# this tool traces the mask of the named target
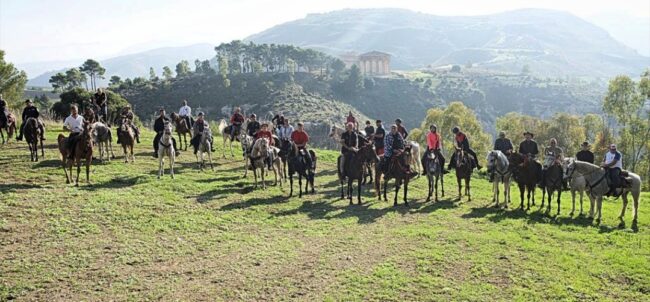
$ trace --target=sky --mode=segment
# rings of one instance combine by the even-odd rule
[[[347,8],[373,8],[396,7],[437,15],[482,15],[524,8],[543,8],[567,11],[604,27],[617,39],[643,54],[650,55],[650,23],[650,0],[546,0],[542,1],[508,0],[491,1],[485,0],[331,0],[175,0],[84,0],[37,1],[33,0],[0,0],[0,49],[6,50],[6,59],[15,63],[75,60],[87,58],[103,59],[117,55],[137,52],[164,46],[182,46],[197,43],[218,43],[243,38],[281,23],[305,17],[308,13],[320,13]]]

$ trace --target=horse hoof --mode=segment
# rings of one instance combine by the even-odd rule
[[[573,217],[574,213],[573,210],[571,213],[570,211],[569,217]]]
[[[621,221],[618,225],[617,227],[620,229],[624,229],[625,227],[625,222],[623,221]]]

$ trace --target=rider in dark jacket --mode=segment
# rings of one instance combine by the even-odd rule
[[[159,111],[159,116],[154,122],[153,128],[156,133],[153,142],[154,153],[153,155],[156,159],[158,156],[159,143],[163,133],[164,129],[166,123],[170,122],[169,118],[165,116],[165,110],[161,108]],[[180,152],[177,147],[175,138],[172,135],[172,141],[176,156],[180,156]]]
[[[476,154],[470,147],[469,141],[467,137],[464,133],[460,131],[459,127],[455,127],[451,130],[455,135],[454,141],[456,148],[460,149],[464,151],[472,156],[477,169],[479,170],[482,168],[479,162]],[[452,167],[456,166],[456,152],[452,156],[452,157],[448,166],[448,170],[452,170]]]
[[[23,133],[25,124],[26,124],[26,120],[30,118],[34,118],[38,119],[40,115],[40,114],[37,108],[35,107],[30,99],[25,100],[26,106],[24,109],[22,113],[22,122],[20,128],[19,135],[17,138],[18,141],[21,141],[23,137]],[[45,133],[44,132],[43,124],[39,121],[38,120],[38,125],[41,131],[41,133]],[[43,136],[43,140],[45,140],[44,134]]]
[[[541,184],[543,177],[543,172],[541,164],[535,160],[539,152],[537,143],[533,140],[534,134],[529,131],[524,132],[525,140],[521,142],[519,148],[518,152],[528,158],[529,161],[536,165],[537,171],[537,175],[538,183]]]

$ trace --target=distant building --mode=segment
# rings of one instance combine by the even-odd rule
[[[372,51],[358,55],[353,52],[344,53],[340,56],[341,60],[345,63],[347,68],[349,68],[353,65],[357,65],[362,73],[363,75],[373,76],[390,75],[390,61],[391,55],[389,54],[377,51]]]

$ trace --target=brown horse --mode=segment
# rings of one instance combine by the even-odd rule
[[[123,148],[124,153],[125,163],[129,163],[129,159],[131,159],[131,162],[134,162],[135,158],[133,150],[135,142],[135,133],[131,124],[130,120],[124,117],[121,121],[119,137],[120,142]]]
[[[473,161],[471,157],[463,150],[459,148],[454,155],[456,158],[456,164],[455,171],[458,187],[458,200],[460,200],[463,195],[462,192],[462,180],[466,181],[465,182],[465,189],[464,195],[468,197],[468,201],[471,201],[471,185],[470,187],[471,176],[473,172]]]
[[[0,136],[2,139],[2,144],[8,143],[10,138],[12,138],[17,129],[16,126],[16,119],[13,114],[9,113],[5,115],[7,120],[6,123],[0,124]],[[8,133],[7,134],[7,139],[5,140],[4,132]]]
[[[188,146],[187,142],[187,138],[188,134],[191,138],[192,132],[191,127],[187,124],[187,120],[184,118],[182,118],[174,112],[170,116],[175,125],[175,130],[177,133],[179,140],[179,145],[180,143],[179,149],[183,149],[183,141],[185,145],[184,150],[187,151]],[[182,136],[183,139],[181,139],[181,134]]]
[[[557,212],[556,216],[560,214],[560,201],[563,185],[563,181],[564,175],[562,166],[558,163],[555,163],[555,156],[547,155],[546,158],[545,164],[548,168],[546,169],[545,174],[542,192],[543,191],[541,208],[544,208],[545,199],[545,195],[548,194],[548,198],[547,213],[550,213],[551,209],[551,203],[553,192],[557,193]]]
[[[395,185],[394,206],[397,206],[397,200],[400,187],[403,182],[404,184],[404,194],[403,198],[405,206],[408,206],[407,196],[408,194],[408,187],[409,181],[412,176],[408,174],[407,163],[411,162],[411,149],[407,148],[402,154],[394,154],[390,163],[383,163],[389,165],[387,173],[383,173],[380,165],[376,165],[376,177],[375,188],[380,200],[382,194],[380,181],[382,174],[384,175],[383,188],[383,196],[385,201],[387,201],[387,187],[389,179],[395,178]],[[404,156],[404,159],[400,158]]]
[[[368,161],[372,160],[377,161],[377,157],[375,153],[373,144],[360,137],[360,144],[361,146],[358,151],[347,156],[349,156],[344,163],[345,167],[341,167],[342,154],[339,156],[337,162],[337,169],[341,187],[341,199],[345,198],[344,187],[345,180],[347,179],[347,194],[350,204],[353,204],[352,200],[353,186],[353,181],[358,181],[358,192],[357,196],[358,204],[361,204],[361,199],[362,181],[364,174],[364,164]]]
[[[63,166],[64,172],[66,176],[66,183],[69,184],[72,179],[72,164],[76,162],[77,170],[77,174],[75,182],[75,186],[78,186],[80,170],[81,170],[81,160],[85,158],[86,174],[86,180],[89,185],[90,183],[89,179],[90,167],[92,162],[93,146],[91,135],[90,124],[84,123],[83,128],[84,128],[83,132],[78,135],[76,143],[73,154],[73,158],[69,158],[70,153],[74,150],[67,149],[67,139],[63,134],[59,134],[57,140]],[[68,172],[68,167],[69,169],[69,175]]]
[[[38,162],[38,144],[40,140],[41,154],[44,158],[43,138],[43,134],[39,125],[38,119],[31,117],[33,118],[28,118],[24,127],[24,135],[25,139],[29,146],[30,152],[31,161]]]
[[[534,160],[529,159],[528,157],[518,153],[511,153],[508,159],[513,169],[513,175],[518,185],[520,192],[520,198],[521,200],[520,209],[524,210],[524,193],[527,192],[527,205],[526,210],[530,209],[531,203],[531,195],[532,197],[532,205],[535,205],[535,190],[538,179],[537,164]]]

